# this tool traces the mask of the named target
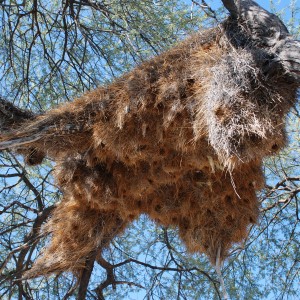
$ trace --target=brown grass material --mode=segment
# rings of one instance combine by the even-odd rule
[[[267,60],[267,54],[259,49],[250,50],[248,49],[238,49],[222,56],[220,61],[210,69],[211,76],[206,84],[206,96],[204,100],[198,102],[199,107],[195,123],[194,123],[196,134],[198,133],[197,128],[202,127],[207,128],[208,139],[216,152],[220,161],[229,168],[234,167],[230,165],[241,162],[244,163],[258,158],[268,154],[264,150],[272,152],[283,146],[285,139],[284,124],[284,118],[294,101],[293,94],[294,90],[290,91],[283,88],[285,84],[280,77],[270,80],[263,74],[262,63]]]
[[[144,212],[160,224],[179,228],[179,234],[189,251],[206,253],[212,262],[216,263],[218,250],[223,261],[233,244],[241,242],[247,235],[247,228],[258,220],[258,204],[256,193],[263,185],[264,181],[261,168],[263,158],[281,149],[285,143],[285,117],[296,98],[296,87],[281,74],[265,74],[263,68],[268,58],[267,54],[252,45],[241,48],[233,46],[219,28],[199,33],[170,50],[142,64],[132,71],[108,85],[87,93],[78,99],[27,122],[19,128],[1,137],[3,142],[18,144],[17,151],[43,153],[56,160],[56,179],[64,194],[45,230],[53,235],[51,242],[26,276],[31,277],[48,274],[52,272],[71,271],[77,274],[84,266],[84,258],[95,249],[103,249],[135,219]]]

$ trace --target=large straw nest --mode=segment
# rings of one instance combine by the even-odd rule
[[[212,29],[198,34],[159,56],[143,64],[109,85],[87,93],[78,99],[25,123],[22,127],[2,137],[2,141],[33,136],[32,141],[16,149],[30,156],[31,153],[42,153],[56,160],[56,179],[64,195],[44,230],[52,234],[51,242],[26,277],[69,270],[78,274],[84,267],[84,258],[96,249],[107,247],[112,239],[141,214],[145,213],[164,226],[178,227],[180,236],[190,252],[204,252],[215,264],[218,252],[224,260],[232,244],[242,241],[247,235],[247,228],[257,221],[259,207],[255,192],[263,186],[261,164],[264,157],[278,151],[286,142],[284,127],[286,114],[295,101],[296,89],[282,74],[266,75],[263,70],[267,57],[266,53],[250,44],[239,48],[232,45],[221,29]]]

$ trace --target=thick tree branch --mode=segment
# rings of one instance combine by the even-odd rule
[[[33,113],[27,110],[23,110],[13,105],[13,104],[6,100],[0,97],[0,132],[4,132],[8,130],[12,130],[15,127],[17,127],[22,123],[27,120],[32,120],[35,116]]]
[[[248,44],[251,41],[252,46],[258,47],[265,50],[273,59],[269,66],[268,72],[272,73],[281,68],[282,67],[289,79],[298,84],[300,83],[300,42],[293,40],[286,27],[278,17],[264,9],[255,2],[250,0],[223,0],[222,2],[229,12],[232,18],[237,20],[240,30],[247,35],[246,39]],[[238,27],[234,27],[234,30],[238,30]]]
[[[222,0],[222,2],[225,8],[229,11],[231,16],[235,19],[237,19],[239,14],[238,11],[238,9],[236,5],[234,0]]]
[[[85,267],[82,272],[79,281],[79,288],[77,298],[78,300],[85,299],[91,275],[94,267],[94,263],[97,255],[97,250],[96,250],[92,252],[86,259]]]

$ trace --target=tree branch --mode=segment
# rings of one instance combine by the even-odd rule
[[[238,9],[236,5],[234,0],[222,0],[222,2],[225,8],[229,11],[231,16],[233,17],[231,18],[237,19],[238,17]]]
[[[299,85],[300,81],[300,42],[293,39],[283,22],[275,15],[267,11],[255,2],[251,0],[222,0],[223,4],[229,12],[231,17],[238,21],[238,26],[233,27],[234,32],[239,30],[248,36],[246,39],[248,44],[250,40],[251,47],[257,47],[265,50],[273,58],[268,66],[267,72],[271,73],[276,72],[282,68],[289,79]]]
[[[79,288],[77,298],[78,300],[85,299],[86,297],[87,290],[91,275],[94,267],[94,263],[97,255],[97,250],[94,250],[86,259],[85,267],[83,270],[81,276],[79,280]]]

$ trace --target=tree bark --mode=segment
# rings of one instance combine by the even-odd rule
[[[265,50],[269,54],[272,59],[268,68],[268,72],[272,73],[276,72],[282,68],[284,73],[289,77],[289,79],[297,84],[300,84],[300,42],[294,39],[289,33],[286,27],[278,17],[264,9],[255,2],[250,0],[222,0],[223,4],[229,12],[232,19],[237,21],[238,25],[235,30],[239,29],[247,35],[249,47],[258,47]]]
[[[86,295],[90,278],[91,277],[94,266],[95,261],[97,254],[97,250],[95,250],[86,258],[86,262],[85,267],[82,271],[79,281],[79,287],[78,292],[77,299],[80,300],[86,299]]]

